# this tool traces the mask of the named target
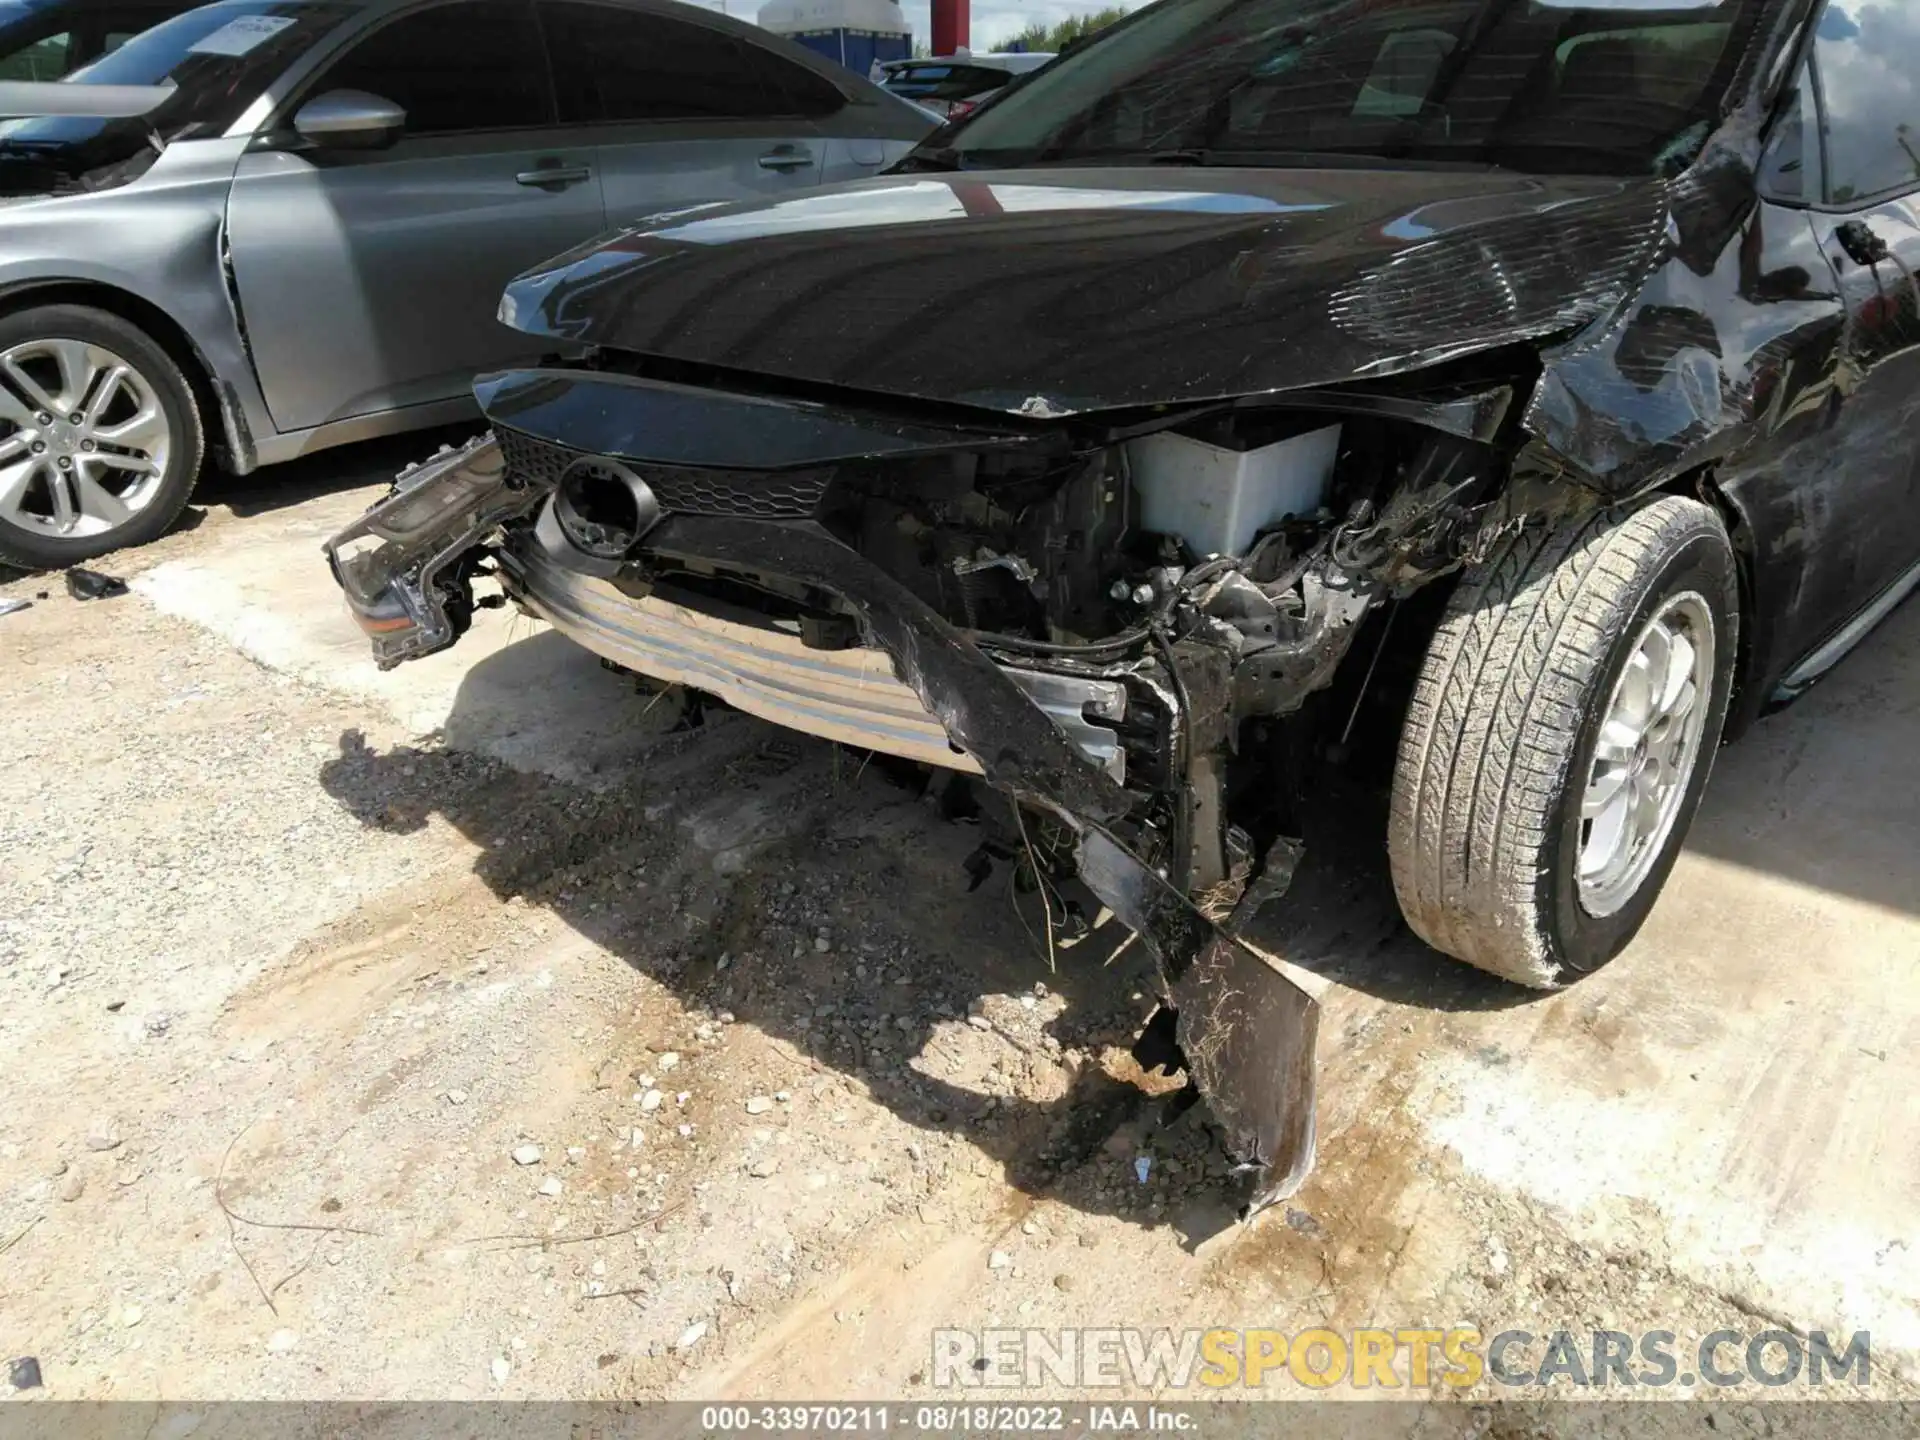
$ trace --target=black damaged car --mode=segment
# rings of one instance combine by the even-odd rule
[[[618,665],[830,739],[986,777],[1156,954],[1165,1001],[1139,1053],[1188,1072],[1266,1201],[1289,1192],[1311,1164],[1314,1000],[1291,973],[1233,938],[1233,909],[1284,884],[1288,817],[1340,773],[1378,774],[1391,875],[1408,924],[1438,950],[1526,986],[1560,986],[1613,959],[1641,926],[1676,858],[1720,743],[1830,668],[1920,577],[1920,0],[1617,0],[1160,0],[929,140],[888,177],[767,205],[705,207],[657,216],[515,281],[499,315],[569,358],[477,382],[492,436],[416,469],[328,550],[383,664],[449,645],[471,617],[476,576]],[[1379,695],[1397,695],[1386,727],[1353,724]]]

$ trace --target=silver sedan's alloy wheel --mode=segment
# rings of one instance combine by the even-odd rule
[[[37,534],[65,539],[103,536],[127,524],[154,502],[166,475],[174,438],[155,385],[126,360],[101,346],[76,339],[55,338],[20,343],[0,353],[0,520]]]
[[[1711,610],[1702,595],[1689,591],[1671,597],[1642,627],[1611,695],[1596,739],[1582,800],[1578,876],[1581,907],[1601,918],[1618,912],[1636,894],[1664,850],[1698,760],[1715,669],[1715,635]]]

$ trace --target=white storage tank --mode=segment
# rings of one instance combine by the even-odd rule
[[[1127,454],[1144,530],[1182,537],[1199,555],[1243,555],[1259,531],[1289,516],[1311,517],[1324,503],[1339,447],[1341,427],[1336,424],[1254,448],[1237,449],[1166,431],[1128,442]]]

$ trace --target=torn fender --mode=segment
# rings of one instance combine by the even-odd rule
[[[1762,449],[1795,417],[1826,402],[1828,356],[1843,345],[1840,289],[1806,209],[1797,199],[1777,204],[1758,181],[1764,142],[1781,92],[1794,81],[1799,56],[1811,42],[1803,0],[1778,0],[1761,22],[1729,88],[1730,107],[1687,170],[1666,185],[1661,238],[1645,274],[1623,302],[1541,354],[1542,376],[1522,418],[1523,429],[1607,498],[1625,497],[1699,468]]]
[[[1767,443],[1794,418],[1825,403],[1830,372],[1845,373],[1845,311],[1835,279],[1804,212],[1763,202],[1752,206],[1703,270],[1685,253],[1667,257],[1630,303],[1604,324],[1542,354],[1543,373],[1523,416],[1524,428],[1607,497],[1629,495],[1711,462],[1722,462]]]
[[[953,741],[976,759],[990,783],[1016,800],[1050,810],[1076,832],[1082,877],[1092,891],[1143,939],[1158,963],[1164,1002],[1177,1015],[1177,1037],[1191,1077],[1222,1126],[1230,1152],[1255,1178],[1250,1210],[1291,1194],[1312,1167],[1314,1144],[1314,1059],[1318,1010],[1316,999],[1207,918],[1117,837],[1113,828],[1131,806],[1122,786],[1084,756],[1010,676],[909,590],[813,524],[675,515],[648,534],[640,554],[709,560],[768,572],[834,592],[861,614],[870,641],[890,654],[901,677],[941,719]]]

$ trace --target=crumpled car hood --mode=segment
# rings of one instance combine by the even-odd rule
[[[1545,179],[1491,171],[1103,168],[896,175],[758,205],[711,206],[654,217],[515,279],[502,301],[500,319],[528,334],[769,376],[1036,416],[1229,398],[1395,373],[1515,340],[1567,332],[1618,306],[1649,274],[1666,228],[1666,187],[1655,180]]]

